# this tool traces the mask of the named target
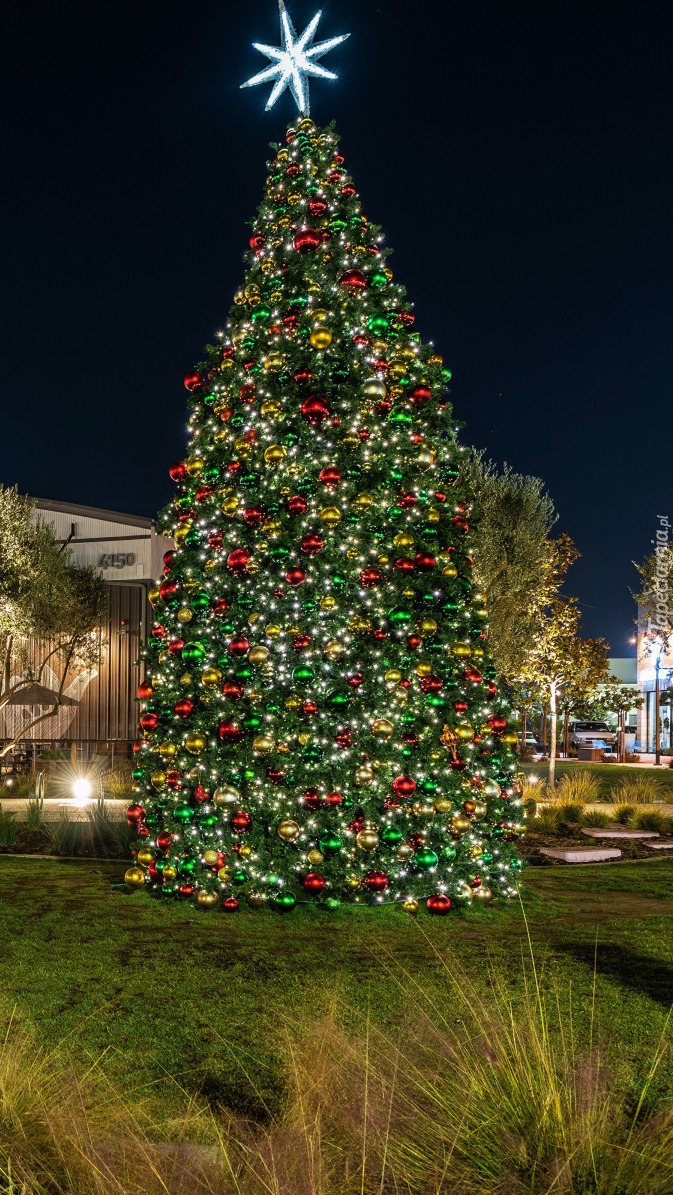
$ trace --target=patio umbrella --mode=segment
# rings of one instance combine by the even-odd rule
[[[58,698],[58,692],[34,682],[13,693],[6,704],[24,706],[52,706]],[[79,701],[62,693],[59,704],[69,706],[80,705]]]

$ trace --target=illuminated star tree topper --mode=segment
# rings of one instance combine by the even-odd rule
[[[308,76],[336,79],[337,75],[318,65],[316,60],[346,39],[349,34],[339,36],[314,44],[313,39],[322,11],[317,12],[299,38],[285,7],[284,0],[279,0],[281,35],[281,47],[274,47],[256,42],[253,47],[272,60],[272,65],[247,80],[241,87],[249,87],[269,81],[276,80],[266,105],[267,111],[271,108],[282,93],[289,86],[300,113],[307,116],[309,108]]]

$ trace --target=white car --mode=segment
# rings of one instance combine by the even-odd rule
[[[604,742],[607,748],[615,748],[617,744],[617,735],[605,722],[595,721],[569,721],[569,746],[576,751],[580,747],[591,747],[594,742]]]

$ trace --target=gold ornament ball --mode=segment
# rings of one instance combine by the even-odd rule
[[[438,625],[435,619],[429,617],[421,619],[419,626],[419,630],[422,635],[434,635],[437,631]]]
[[[281,633],[281,629],[279,625],[271,623],[265,628],[265,633],[270,639],[274,640],[279,637]]]
[[[165,741],[160,744],[159,753],[163,758],[168,759],[174,758],[177,753],[177,744],[169,741]]]
[[[177,869],[171,864],[165,864],[162,874],[163,881],[170,881],[174,880],[177,876]]]
[[[418,912],[419,908],[419,902],[414,898],[408,897],[403,902],[403,909],[410,914],[414,914]]]
[[[354,505],[364,508],[370,508],[374,503],[374,496],[369,492],[364,491],[358,494],[354,501]]]
[[[352,874],[347,877],[345,882],[348,889],[354,890],[360,887],[360,879],[356,875]]]
[[[493,895],[492,890],[487,886],[483,884],[472,890],[472,898],[480,903],[487,904],[492,903]]]
[[[429,758],[433,761],[437,761],[442,759],[442,753],[437,750],[432,750],[429,755]]]
[[[250,858],[253,853],[253,848],[246,844],[242,844],[240,848],[238,853],[240,858]]]
[[[326,644],[324,650],[325,655],[331,660],[336,660],[340,659],[344,652],[344,648],[340,641],[336,639],[331,639]]]
[[[188,458],[186,462],[187,471],[190,477],[198,476],[202,471],[204,467],[204,461],[198,457],[191,458]]]
[[[197,904],[202,908],[213,908],[218,902],[218,896],[215,892],[211,892],[206,890],[200,890],[197,894]]]
[[[208,688],[216,688],[222,683],[223,675],[220,669],[215,667],[209,667],[202,672],[201,677],[201,681],[204,686]]]
[[[386,397],[386,387],[384,382],[377,378],[367,378],[362,385],[363,393],[367,398],[378,401]]]
[[[324,856],[318,849],[313,849],[308,852],[307,858],[311,865],[316,866],[320,864],[324,861]]]
[[[189,623],[193,619],[193,614],[192,610],[187,607],[183,607],[178,610],[177,616],[179,621],[183,624]]]
[[[328,506],[321,509],[319,513],[319,518],[328,526],[335,526],[341,521],[341,513],[339,509],[333,506]]]
[[[267,464],[273,466],[278,466],[283,462],[287,455],[287,450],[283,445],[275,444],[268,447],[264,453],[264,459]]]
[[[314,328],[310,335],[310,343],[313,348],[320,350],[327,348],[331,345],[333,337],[332,331],[328,328],[324,326],[319,326]]]
[[[235,495],[230,495],[225,498],[222,503],[222,512],[231,516],[236,512],[239,504],[239,498]]]
[[[310,733],[303,732],[298,735],[298,742],[303,746],[307,745],[311,741],[311,737]]]
[[[263,366],[266,371],[277,371],[283,366],[283,357],[281,353],[272,353],[267,356],[263,362]]]
[[[213,801],[218,807],[222,807],[239,803],[240,799],[240,791],[233,787],[228,785],[224,785],[216,788],[213,797]]]
[[[402,679],[402,673],[396,669],[388,669],[384,675],[384,678],[387,683],[397,686]]]
[[[154,586],[149,589],[148,594],[148,599],[153,606],[159,601],[160,597],[160,590],[158,586]]]
[[[411,858],[414,852],[412,847],[409,844],[405,843],[399,846],[396,852],[396,857],[400,860],[405,860]]]
[[[378,847],[380,840],[377,829],[367,823],[364,828],[357,834],[356,841],[359,848],[364,851],[370,851],[374,850]]]
[[[189,687],[192,683],[193,679],[191,673],[183,673],[179,679],[181,685],[185,687]]]
[[[454,580],[458,575],[458,571],[456,567],[451,564],[447,564],[442,570],[442,575],[446,576]]]
[[[154,788],[161,789],[165,787],[166,781],[166,774],[162,771],[156,771],[151,776],[151,783]]]
[[[397,705],[405,705],[408,701],[409,696],[407,690],[402,687],[394,689],[391,696],[393,702]]]
[[[486,779],[483,784],[480,791],[483,796],[488,799],[497,799],[501,794],[501,789],[499,784],[493,779]]]
[[[261,406],[260,413],[263,418],[272,420],[280,416],[282,409],[281,403],[276,400],[271,399],[264,402]]]
[[[471,654],[471,645],[467,642],[463,641],[459,641],[455,643],[451,647],[452,654],[458,658],[468,658]]]
[[[393,539],[394,546],[401,548],[405,548],[413,546],[415,542],[414,537],[408,533],[403,532],[397,534]]]
[[[295,710],[300,708],[302,704],[302,700],[299,696],[295,694],[291,694],[286,698],[285,703],[286,707],[290,710]]]
[[[300,833],[300,825],[295,821],[288,819],[280,822],[277,828],[277,834],[284,842],[294,842],[298,837]]]
[[[204,863],[208,866],[212,866],[216,864],[218,860],[218,852],[211,849],[205,850],[203,855]]]
[[[365,787],[371,784],[373,777],[373,769],[367,765],[363,765],[358,767],[355,773],[354,780],[355,785],[359,787]]]
[[[462,814],[456,812],[450,820],[449,827],[452,834],[461,835],[469,831],[471,824],[470,819]]]
[[[457,724],[455,729],[459,739],[465,741],[471,740],[474,736],[474,731],[472,725],[466,721],[462,721]]]
[[[207,745],[207,741],[204,735],[197,733],[189,734],[185,741],[185,748],[190,754],[197,755],[202,754],[206,749]]]
[[[249,660],[253,665],[258,666],[265,664],[269,660],[270,656],[269,649],[263,646],[254,646],[249,653]]]
[[[511,746],[516,745],[518,741],[518,737],[517,733],[512,731],[504,734],[501,736],[501,740],[504,744],[511,745]]]
[[[127,869],[124,876],[125,882],[129,887],[134,888],[142,887],[145,882],[146,874],[142,868],[133,866]]]
[[[224,883],[228,883],[231,879],[232,874],[231,870],[227,865],[223,865],[218,871],[217,875],[219,880]]]
[[[254,737],[252,743],[253,751],[259,754],[264,755],[271,753],[274,748],[274,739],[269,735],[259,735]]]
[[[337,605],[336,599],[332,595],[327,595],[322,599],[321,604],[321,609],[326,611],[330,611],[335,609]]]
[[[372,733],[373,735],[387,739],[394,733],[394,724],[387,719],[383,718],[378,718],[372,724]]]
[[[425,677],[431,675],[432,671],[432,667],[428,662],[422,662],[417,665],[416,672],[420,677]]]
[[[482,820],[486,815],[487,811],[487,807],[485,803],[481,801],[476,801],[475,803],[474,810],[472,815],[474,819],[478,820]]]
[[[181,545],[184,541],[191,528],[191,524],[185,522],[178,527],[176,529],[173,534],[173,538],[176,544]]]
[[[435,811],[442,814],[450,812],[452,807],[452,801],[447,798],[441,797],[434,800],[433,806]]]

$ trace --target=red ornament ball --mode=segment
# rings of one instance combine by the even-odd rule
[[[208,533],[207,540],[210,547],[218,549],[222,547],[223,543],[223,532],[215,530]]]
[[[339,748],[344,749],[352,747],[353,737],[351,730],[343,730],[338,732],[335,738],[335,743]]]
[[[247,654],[250,648],[249,640],[243,636],[238,636],[230,641],[228,649],[233,656],[243,656]]]
[[[193,712],[194,704],[189,698],[182,698],[177,701],[174,706],[174,711],[176,715],[182,718],[187,718]]]
[[[144,808],[141,804],[133,803],[127,807],[126,812],[127,820],[130,826],[136,825],[144,820],[146,816],[146,812]]]
[[[342,274],[339,279],[339,284],[355,291],[364,289],[367,286],[366,277],[362,271],[355,269],[349,269]]]
[[[432,395],[431,389],[426,386],[418,386],[411,392],[411,400],[415,406],[420,406],[431,399]]]
[[[231,827],[238,833],[243,833],[249,829],[252,823],[251,815],[247,811],[239,810],[234,813],[231,818]]]
[[[340,470],[331,466],[322,469],[319,475],[319,480],[324,484],[330,488],[336,488],[339,484],[341,480],[341,474]]]
[[[415,562],[408,557],[401,557],[396,560],[394,566],[395,568],[404,574],[409,574],[415,570]]]
[[[310,200],[307,206],[309,211],[312,216],[316,217],[324,215],[328,208],[327,203],[323,200],[314,198]]]
[[[330,412],[328,405],[323,398],[316,396],[309,396],[301,405],[301,414],[305,421],[312,426],[318,426],[324,422],[329,416]]]
[[[389,881],[388,876],[383,872],[375,870],[371,870],[365,876],[363,882],[365,887],[371,892],[380,892],[384,890],[388,887]]]
[[[140,720],[140,725],[143,731],[148,732],[153,731],[156,727],[158,723],[158,716],[154,713],[145,713]]]
[[[237,898],[233,896],[227,896],[223,902],[223,906],[224,910],[230,912],[234,912],[238,911],[239,907],[239,902]]]
[[[439,915],[444,915],[448,913],[451,907],[451,902],[449,898],[442,894],[435,894],[428,897],[426,904],[427,909],[430,914]]]
[[[222,691],[223,695],[228,699],[236,702],[242,698],[244,693],[244,687],[242,683],[235,681],[227,681],[223,686]]]
[[[194,892],[194,885],[187,883],[180,886],[179,891],[180,895],[186,898],[192,896]]]
[[[309,788],[304,791],[302,800],[305,807],[311,810],[316,810],[322,806],[322,799],[317,788]]]
[[[312,717],[317,713],[318,709],[317,704],[313,701],[305,701],[302,706],[302,713],[306,716]]]
[[[383,575],[379,569],[370,567],[361,571],[359,575],[360,584],[365,588],[371,588],[380,585],[383,581]]]
[[[194,391],[202,385],[202,376],[198,371],[185,376],[184,381],[185,387],[190,391]]]
[[[294,373],[294,380],[299,384],[303,384],[312,379],[313,375],[306,367],[302,367]]]
[[[265,518],[265,512],[258,508],[253,507],[245,510],[243,513],[243,519],[247,526],[255,527],[261,524]]]
[[[417,568],[422,571],[428,571],[434,568],[437,562],[435,556],[428,553],[418,553],[415,560]]]
[[[297,587],[304,583],[306,579],[306,575],[303,569],[298,567],[294,567],[287,570],[285,577],[286,581],[293,587]]]
[[[288,511],[294,515],[301,515],[307,512],[308,506],[306,499],[300,495],[294,495],[288,501]]]
[[[392,787],[395,794],[399,797],[405,798],[410,796],[416,791],[416,782],[413,778],[403,775],[397,777],[393,780]]]
[[[214,615],[219,617],[224,615],[229,606],[229,604],[224,596],[214,599],[212,606],[212,611]]]
[[[138,696],[140,700],[148,700],[154,693],[154,689],[152,685],[149,681],[142,681],[138,688]]]
[[[219,736],[222,742],[229,744],[235,744],[241,742],[245,736],[245,731],[235,723],[230,720],[227,720],[219,723]]]
[[[304,536],[301,542],[301,551],[308,555],[314,555],[321,551],[324,545],[323,537],[316,533],[311,533]]]
[[[236,548],[227,556],[227,566],[232,572],[240,574],[246,572],[248,564],[251,558],[251,554],[247,549],[241,548]]]
[[[325,889],[326,884],[323,876],[316,872],[311,872],[306,875],[303,880],[303,886],[306,891],[316,896]]]
[[[176,482],[184,480],[187,476],[187,467],[185,461],[179,461],[170,466],[169,473],[170,477]]]
[[[340,791],[332,791],[326,795],[325,802],[328,807],[334,808],[342,805],[343,797]]]
[[[177,637],[169,641],[168,649],[171,654],[176,656],[179,655],[184,647],[184,639]]]
[[[297,251],[301,253],[313,252],[318,248],[321,242],[321,236],[319,232],[310,228],[303,228],[296,233],[294,237],[294,246]]]
[[[422,641],[421,637],[415,634],[412,634],[407,637],[407,643],[409,648],[413,650],[417,648],[421,645]]]

